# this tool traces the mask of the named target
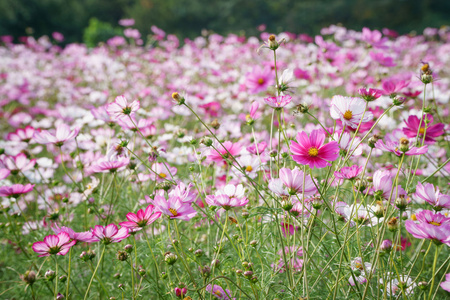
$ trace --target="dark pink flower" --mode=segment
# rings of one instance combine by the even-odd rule
[[[232,295],[230,290],[227,289],[225,290],[221,287],[219,285],[215,285],[213,286],[210,284],[209,283],[205,290],[208,292],[217,299],[230,300],[232,299],[231,296]]]
[[[146,226],[152,223],[156,220],[161,216],[161,212],[154,212],[154,207],[153,205],[149,205],[145,210],[145,211],[141,209],[135,214],[131,212],[130,212],[125,216],[128,220],[127,222],[123,222],[119,223],[120,226],[128,228],[132,232],[140,230]]]
[[[69,249],[76,244],[76,240],[71,240],[69,236],[66,232],[61,232],[56,235],[49,235],[44,238],[44,241],[35,242],[32,246],[33,251],[41,255],[37,256],[41,257],[53,255],[59,255],[63,256],[68,253]]]
[[[118,227],[114,224],[110,224],[105,227],[98,225],[95,226],[93,230],[91,227],[92,237],[92,242],[95,242],[100,241],[104,244],[107,245],[111,243],[117,243],[130,236],[126,227],[121,227],[119,230]]]
[[[18,198],[20,195],[25,194],[33,190],[34,184],[28,184],[24,185],[20,184],[13,184],[15,185],[8,186],[4,186],[0,187],[0,197],[9,197]]]
[[[14,132],[9,133],[7,136],[7,140],[14,141],[18,141],[29,142],[33,137],[35,130],[32,126],[27,126],[23,129],[19,128]]]
[[[358,91],[359,95],[365,100],[369,102],[377,99],[382,96],[383,92],[381,90],[369,88],[359,88]]]
[[[257,66],[251,71],[253,72],[248,73],[246,77],[246,85],[250,93],[258,94],[256,93],[258,93],[266,90],[268,86],[272,85],[274,82],[274,76],[272,71],[270,67],[266,66],[263,70],[261,67]]]
[[[218,116],[221,109],[221,105],[219,102],[216,101],[208,103],[200,105],[198,107],[203,109],[205,114],[208,115],[212,117],[216,117]]]
[[[407,127],[403,127],[403,132],[407,137],[411,138],[415,138],[418,133],[421,141],[425,133],[425,141],[429,144],[436,142],[435,138],[436,138],[444,134],[444,129],[445,125],[441,123],[436,123],[438,124],[430,125],[433,123],[433,119],[432,115],[428,114],[426,119],[430,122],[426,125],[424,119],[421,123],[420,120],[417,116],[412,115],[407,118],[409,119],[404,121]],[[425,132],[425,125],[427,127]],[[420,125],[420,130],[419,128]]]
[[[400,91],[409,85],[409,82],[406,82],[402,80],[389,79],[384,81],[383,80],[382,88],[383,86],[383,91],[385,95],[391,95],[399,93]]]
[[[324,145],[325,137],[325,133],[321,130],[313,130],[309,136],[303,131],[298,133],[296,137],[297,142],[291,140],[291,151],[293,160],[302,165],[309,165],[310,168],[323,168],[327,166],[331,166],[330,162],[336,160],[339,156],[339,145],[335,140]]]
[[[33,137],[36,142],[40,144],[54,144],[57,146],[62,146],[66,142],[74,138],[78,135],[80,129],[76,128],[71,131],[69,126],[65,124],[61,124],[56,127],[56,134],[52,134],[46,130],[39,131],[35,131]]]
[[[260,155],[264,152],[267,147],[267,143],[263,141],[264,142],[258,143],[256,146],[254,143],[246,148],[249,153],[256,155]]]
[[[387,67],[392,67],[396,66],[396,63],[394,63],[393,58],[388,56],[386,56],[381,52],[370,52],[370,56],[372,59],[372,60],[376,61],[381,65]]]
[[[363,41],[372,46],[376,48],[384,49],[388,47],[384,45],[388,40],[388,38],[384,37],[383,39],[382,34],[380,31],[376,30],[371,31],[369,28],[364,27],[362,30],[361,41]]]
[[[241,145],[238,143],[233,143],[229,141],[226,141],[221,144],[223,145],[217,144],[216,149],[211,149],[209,154],[207,157],[210,161],[221,162],[223,162],[225,158],[229,158],[231,153],[232,157],[236,157],[240,153],[241,149]]]

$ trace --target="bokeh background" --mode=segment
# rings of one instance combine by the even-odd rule
[[[200,35],[202,30],[207,29],[220,34],[232,33],[250,35],[258,35],[258,25],[265,24],[268,32],[287,31],[297,33],[318,34],[321,28],[334,24],[341,24],[348,28],[358,30],[365,26],[374,29],[390,28],[402,34],[415,32],[422,33],[423,28],[450,25],[450,0],[269,0],[91,0],[0,0],[0,35],[12,35],[16,41],[21,36],[30,35],[36,37],[48,35],[55,31],[60,32],[66,37],[64,43],[81,42],[93,45],[100,41],[105,41],[112,36],[122,34],[123,30],[119,28],[118,21],[124,18],[132,18],[136,20],[135,28],[139,29],[143,37],[150,33],[150,25],[155,25],[168,33],[175,34],[180,38],[192,38]]]

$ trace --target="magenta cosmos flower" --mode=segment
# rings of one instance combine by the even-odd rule
[[[414,196],[421,199],[425,201],[434,207],[434,210],[439,211],[445,208],[450,209],[450,196],[440,193],[438,186],[435,188],[433,184],[427,183],[424,185],[419,181]]]
[[[339,156],[339,147],[338,143],[334,141],[324,144],[325,138],[325,133],[320,130],[313,130],[309,136],[303,131],[298,133],[296,137],[297,142],[291,140],[291,145],[290,149],[293,154],[292,157],[295,162],[304,165],[309,165],[310,168],[323,168],[327,166],[331,166],[330,162],[336,160]]]
[[[33,137],[36,142],[40,144],[53,144],[59,147],[63,145],[66,142],[74,138],[78,135],[80,129],[76,128],[71,131],[69,126],[65,124],[61,124],[56,127],[56,133],[52,135],[49,131],[45,130],[40,131],[35,131]]]
[[[231,184],[227,184],[222,190],[216,192],[215,195],[210,195],[206,196],[206,201],[209,205],[214,206],[223,207],[226,211],[233,207],[237,207],[244,206],[250,201],[245,197],[244,189],[242,184],[236,185]]]
[[[376,142],[374,147],[383,151],[391,152],[398,156],[400,156],[404,154],[408,156],[419,155],[426,153],[427,153],[428,149],[427,145],[420,147],[410,146],[409,143],[408,139],[404,138],[399,138],[401,139],[397,141],[393,140],[386,140],[386,144],[381,139]]]
[[[421,239],[430,239],[434,242],[439,245],[444,243],[450,246],[450,218],[446,218],[444,215],[439,213],[435,214],[428,210],[423,210],[415,215],[415,217],[419,223],[418,224],[411,220],[405,220],[405,226],[406,230],[416,238]]]
[[[68,253],[69,249],[76,244],[76,240],[71,240],[69,235],[65,232],[61,232],[56,235],[49,235],[44,238],[44,241],[35,242],[32,246],[33,251],[39,254],[39,257],[49,256],[54,254],[63,256]]]
[[[425,132],[425,120],[423,120],[421,125],[420,119],[416,116],[412,115],[407,118],[409,119],[404,121],[407,127],[403,127],[403,132],[407,137],[411,138],[415,138],[418,133],[421,141],[425,133],[425,140],[429,145],[437,141],[434,139],[444,134],[444,130],[445,124],[439,123],[432,125],[433,121],[433,118],[429,113],[426,118],[429,122]],[[420,130],[419,128],[420,125]]]
[[[268,66],[267,66],[263,69],[260,68],[262,67],[257,66],[251,71],[253,72],[248,73],[246,77],[246,85],[250,93],[258,94],[256,93],[258,93],[266,90],[268,86],[272,85],[274,81],[272,69]]]
[[[223,145],[217,144],[216,145],[215,149],[211,149],[209,155],[206,157],[211,161],[220,162],[224,162],[224,158],[229,158],[231,153],[232,157],[236,157],[240,153],[241,149],[241,145],[238,143],[233,143],[229,141],[226,141],[221,144]]]
[[[154,198],[153,203],[157,211],[161,212],[163,214],[167,215],[171,219],[180,219],[186,221],[190,220],[198,214],[192,207],[190,203],[182,202],[180,198],[176,196],[172,196],[167,200],[162,196],[157,194]]]
[[[354,165],[350,167],[344,167],[339,171],[334,172],[335,177],[339,179],[352,179],[356,178],[362,171],[363,169],[364,168],[356,165]]]
[[[119,223],[120,226],[128,228],[131,232],[139,231],[140,230],[146,226],[152,223],[156,220],[161,217],[161,212],[156,212],[154,211],[154,207],[153,205],[149,205],[145,210],[145,211],[141,209],[135,214],[131,212],[130,212],[125,216],[128,220],[127,222],[123,222]]]
[[[383,81],[382,86],[384,95],[393,95],[398,93],[402,90],[409,85],[409,82],[405,82],[407,81],[392,79],[393,78]]]
[[[311,195],[315,194],[318,191],[310,175],[304,176],[304,172],[295,167],[293,170],[286,168],[281,168],[279,172],[279,177],[283,183],[286,187],[289,194],[292,195],[298,194]],[[304,185],[303,183],[304,180]]]
[[[110,224],[105,227],[98,225],[95,226],[93,230],[91,227],[92,236],[93,234],[92,241],[93,242],[101,241],[103,244],[107,245],[111,243],[117,243],[130,236],[126,227],[121,227],[119,230],[118,227],[114,224]]]
[[[128,116],[134,115],[136,111],[140,108],[140,101],[136,100],[129,104],[125,96],[121,95],[116,97],[114,102],[109,104],[106,108],[107,113],[111,116],[111,118],[115,120]]]
[[[368,89],[364,88],[359,88],[358,91],[359,95],[366,101],[368,102],[373,101],[381,97],[383,92],[381,90],[369,88]]]
[[[14,141],[16,141],[29,142],[33,137],[35,130],[32,126],[27,126],[23,129],[19,128],[14,132],[9,133],[7,136],[7,140]]]
[[[370,121],[373,118],[373,114],[369,111],[363,112],[365,111],[366,103],[365,101],[359,98],[353,97],[346,97],[338,95],[332,97],[331,107],[330,112],[332,118],[341,120],[342,124],[356,129],[361,121],[363,123]]]
[[[0,197],[7,197],[18,198],[20,195],[25,194],[33,190],[34,184],[28,184],[24,185],[20,184],[13,184],[15,185],[8,186],[4,186],[0,187]]]
[[[221,287],[218,285],[214,285],[213,287],[210,283],[206,288],[207,293],[208,292],[217,299],[222,299],[227,300],[234,299],[236,298],[230,298],[232,294],[231,295],[231,291],[227,289],[225,290]]]
[[[265,103],[274,108],[282,108],[289,104],[292,100],[292,97],[289,95],[282,95],[284,96],[270,97],[264,98]]]

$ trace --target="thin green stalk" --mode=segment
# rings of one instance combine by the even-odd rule
[[[66,293],[66,299],[69,300],[69,289],[70,283],[71,267],[71,260],[72,250],[72,246],[69,251],[69,255],[68,270],[67,284]]]
[[[84,298],[84,300],[86,300],[89,294],[90,289],[94,278],[101,263],[103,259],[106,247],[106,244],[103,248],[101,255],[99,259],[96,267],[91,278],[87,289]]]

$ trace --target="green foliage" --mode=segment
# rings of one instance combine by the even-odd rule
[[[91,18],[89,22],[89,26],[84,30],[83,38],[84,42],[88,47],[92,47],[96,46],[99,42],[108,40],[108,39],[122,34],[121,28],[115,27],[108,23],[100,21],[95,18]]]

